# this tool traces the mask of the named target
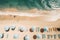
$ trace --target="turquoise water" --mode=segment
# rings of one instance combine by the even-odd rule
[[[60,0],[0,0],[0,8],[9,8],[13,7],[14,9],[14,7],[20,9],[31,9],[35,8],[40,9],[48,9],[59,8],[60,6]]]

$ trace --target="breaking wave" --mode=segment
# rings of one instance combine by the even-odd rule
[[[40,9],[49,9],[60,8],[60,0],[0,0],[0,8],[7,8],[14,7],[18,9],[31,9],[35,8]]]

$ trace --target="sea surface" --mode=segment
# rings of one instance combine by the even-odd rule
[[[60,0],[0,0],[0,8],[15,8],[23,10],[21,9],[25,10],[23,9],[32,9],[36,8],[40,10],[43,9],[44,10],[48,9],[47,10],[56,8],[60,8]]]

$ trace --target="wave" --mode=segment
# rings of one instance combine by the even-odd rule
[[[14,7],[18,9],[35,9],[33,8],[42,9],[49,9],[60,8],[60,0],[0,0],[0,8],[12,8],[10,7],[14,8]]]

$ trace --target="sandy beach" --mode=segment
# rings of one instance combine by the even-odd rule
[[[57,34],[60,34],[60,32],[45,32],[45,33],[41,33],[41,32],[33,32],[33,33],[29,32],[29,30],[27,32],[24,32],[22,33],[18,31],[18,28],[23,25],[25,27],[27,28],[30,29],[32,26],[39,27],[39,28],[44,28],[44,26],[47,26],[48,28],[53,28],[53,27],[56,27],[57,28],[57,27],[60,27],[60,11],[59,10],[53,10],[53,11],[39,11],[38,12],[36,10],[35,11],[33,10],[31,12],[29,11],[29,12],[16,12],[15,10],[13,13],[12,11],[0,11],[0,29],[1,30],[0,33],[4,33],[4,38],[3,39],[0,39],[0,40],[25,40],[23,39],[25,35],[27,35],[28,34],[30,36],[30,40],[34,40],[33,37],[34,34],[38,34],[38,33],[42,35],[42,34],[48,35],[49,34],[49,35],[54,35],[55,34],[57,35]],[[5,32],[4,29],[5,26],[9,26],[9,27],[13,25],[15,25],[16,26],[16,30],[15,31],[10,30],[9,32]],[[19,34],[19,38],[18,39],[15,39],[13,38],[13,34]],[[57,36],[57,39],[47,39],[47,38],[44,39],[41,38],[40,40],[60,40]],[[10,36],[8,38],[6,38],[7,36],[6,36],[7,34]],[[33,35],[31,36],[31,35]],[[37,40],[37,39],[36,39]],[[39,39],[38,40],[39,40]]]

